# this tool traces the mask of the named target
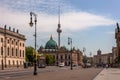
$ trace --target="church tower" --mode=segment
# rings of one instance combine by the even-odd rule
[[[60,8],[59,6],[58,15],[58,26],[57,30],[58,36],[58,49],[60,49],[60,33],[63,31],[59,28],[61,28],[60,19]]]
[[[117,55],[118,61],[120,64],[120,28],[118,23],[116,23],[117,27],[115,30],[115,36],[117,49]]]

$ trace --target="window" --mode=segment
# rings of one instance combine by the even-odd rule
[[[21,47],[21,42],[20,45]]]
[[[23,58],[24,56],[24,49],[23,51]]]
[[[12,43],[13,45],[13,41],[12,39]]]
[[[18,60],[16,62],[17,64],[17,68],[18,66]]]
[[[9,45],[9,41],[8,39],[8,43]]]
[[[1,42],[3,42],[3,38],[1,38]]]
[[[23,42],[23,46],[24,48],[24,44]]]
[[[67,59],[67,54],[65,54],[65,59]]]
[[[20,51],[20,58],[21,56],[21,49]]]
[[[16,41],[16,46],[18,44]]]
[[[63,55],[61,55],[61,61],[63,59]]]
[[[3,47],[1,47],[1,55],[3,55]]]
[[[12,47],[12,56],[14,56],[14,49]]]
[[[56,58],[58,61],[58,54]]]
[[[8,57],[9,55],[9,46],[8,48]]]
[[[18,56],[17,53],[18,55],[18,50],[16,48],[16,56]]]
[[[69,54],[69,58],[70,60],[70,56]]]

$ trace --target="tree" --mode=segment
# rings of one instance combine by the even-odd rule
[[[83,56],[83,63],[87,63],[88,59],[87,56]]]
[[[47,65],[51,65],[55,63],[55,60],[52,55],[46,54],[46,63]]]
[[[34,48],[30,46],[29,46],[27,47],[26,48],[26,61],[31,62],[35,61],[34,60],[33,52]]]

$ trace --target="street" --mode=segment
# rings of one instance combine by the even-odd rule
[[[103,69],[101,68],[86,68],[74,67],[73,70],[70,70],[70,67],[63,67],[59,68],[61,67],[51,66],[53,67],[39,68],[38,67],[37,73],[38,71],[38,75],[37,76],[33,76],[33,68],[26,70],[28,69],[24,70],[16,71],[11,71],[7,72],[7,71],[0,73],[0,80],[93,80],[96,75],[97,77],[97,74]]]

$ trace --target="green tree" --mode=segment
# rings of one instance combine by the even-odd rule
[[[47,65],[51,65],[55,63],[55,60],[52,55],[46,54],[46,63]]]
[[[26,61],[31,62],[35,61],[34,60],[33,52],[34,48],[30,46],[29,46],[27,47],[26,48]]]
[[[88,59],[87,56],[83,56],[83,63],[87,63]]]

